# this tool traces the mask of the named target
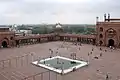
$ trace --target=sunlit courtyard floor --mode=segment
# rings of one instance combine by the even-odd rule
[[[50,56],[50,52],[49,49],[52,49],[53,51],[53,55],[56,55],[56,51],[58,51],[58,54],[61,56],[70,57],[71,53],[76,53],[76,57],[85,61],[89,61],[89,65],[85,67],[79,69],[73,72],[67,74],[63,76],[62,77],[58,75],[57,80],[105,80],[106,76],[106,74],[108,74],[110,78],[110,80],[119,80],[120,76],[120,49],[112,50],[112,52],[109,48],[105,47],[101,47],[102,49],[102,51],[100,51],[99,47],[98,47],[91,45],[86,44],[82,44],[82,46],[79,46],[73,45],[71,42],[65,42],[63,45],[63,42],[57,41],[58,42],[53,42],[30,45],[22,46],[20,48],[16,48],[0,49],[0,60],[3,60],[7,59],[11,57],[23,55],[23,54],[32,52],[35,53],[36,57],[40,56],[38,57],[44,58]],[[22,74],[27,76],[32,75],[36,73],[47,71],[46,69],[32,65],[33,64],[27,64],[30,66],[24,66],[24,63],[23,66],[16,65],[18,66],[18,67],[11,70],[15,70],[21,73]],[[2,71],[8,71],[12,69],[10,69],[6,69]],[[63,48],[59,47],[62,45],[65,47]],[[2,79],[2,76],[0,76],[0,79],[4,80],[6,79]],[[90,53],[88,57],[88,55],[91,51],[92,53],[91,55]],[[51,74],[51,76],[57,76],[53,74],[53,75]],[[50,80],[56,80],[56,78],[52,79]],[[93,58],[95,57],[98,57],[98,59]],[[47,79],[43,79],[45,80],[49,80],[48,77]],[[102,56],[100,56],[100,53],[102,53]],[[92,48],[94,49],[92,52]],[[107,50],[107,52],[104,51]],[[21,68],[18,68],[19,66]],[[80,47],[80,51],[79,48],[79,47]],[[38,80],[40,79],[35,79]],[[30,80],[32,80],[31,78]]]

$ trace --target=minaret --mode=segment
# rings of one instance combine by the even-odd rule
[[[104,21],[106,21],[106,14],[104,14]]]
[[[99,18],[100,17],[96,17],[96,22],[98,22]]]
[[[108,12],[108,23],[110,20],[110,14]]]

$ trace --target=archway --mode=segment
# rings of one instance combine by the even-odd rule
[[[99,42],[100,47],[103,43],[102,41],[99,41]]]
[[[78,43],[80,40],[80,38],[77,38]]]
[[[101,26],[100,29],[101,33],[103,30],[103,28]]]
[[[112,39],[111,38],[108,42],[108,46],[114,46],[114,40]]]
[[[2,47],[5,48],[7,48],[7,42],[5,41],[2,42]]]
[[[98,36],[101,38],[103,38],[103,35],[101,34]]]

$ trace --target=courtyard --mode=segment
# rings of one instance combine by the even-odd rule
[[[18,48],[11,48],[1,49],[0,52],[0,60],[1,62],[4,60],[10,59],[12,65],[8,64],[10,62],[5,62],[4,65],[5,63],[4,68],[6,65],[6,68],[3,69],[3,64],[4,63],[0,63],[0,79],[3,80],[43,80],[105,80],[106,78],[106,74],[109,75],[109,80],[119,80],[120,76],[120,63],[119,65],[120,57],[120,49],[118,49],[112,50],[106,47],[102,47],[85,44],[80,45],[76,45],[71,42],[65,42],[57,41],[55,42],[51,42],[39,44],[29,45],[21,46]],[[71,58],[71,54],[74,53],[76,54],[76,59],[84,61],[89,62],[89,65],[78,69],[77,70],[64,75],[62,75],[44,68],[40,67],[41,66],[36,66],[30,63],[39,59],[44,59],[51,56],[50,50],[52,50],[52,56],[57,56],[57,55],[69,58]],[[30,54],[28,53],[33,53],[32,55],[34,54],[34,56],[30,56],[27,58],[27,62],[26,63],[26,58],[22,55],[26,54]],[[17,56],[17,57],[21,56],[24,58],[16,60],[16,59],[13,58]],[[9,78],[12,76],[12,79]],[[10,67],[7,67],[8,65]],[[37,74],[37,76],[34,75]],[[42,77],[41,75],[42,72]],[[30,78],[25,78],[28,77]],[[101,51],[100,49],[101,47]],[[17,61],[17,64],[16,62]]]

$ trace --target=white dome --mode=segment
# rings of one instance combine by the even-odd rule
[[[58,24],[57,26],[56,24],[56,28],[61,28],[62,26]]]

